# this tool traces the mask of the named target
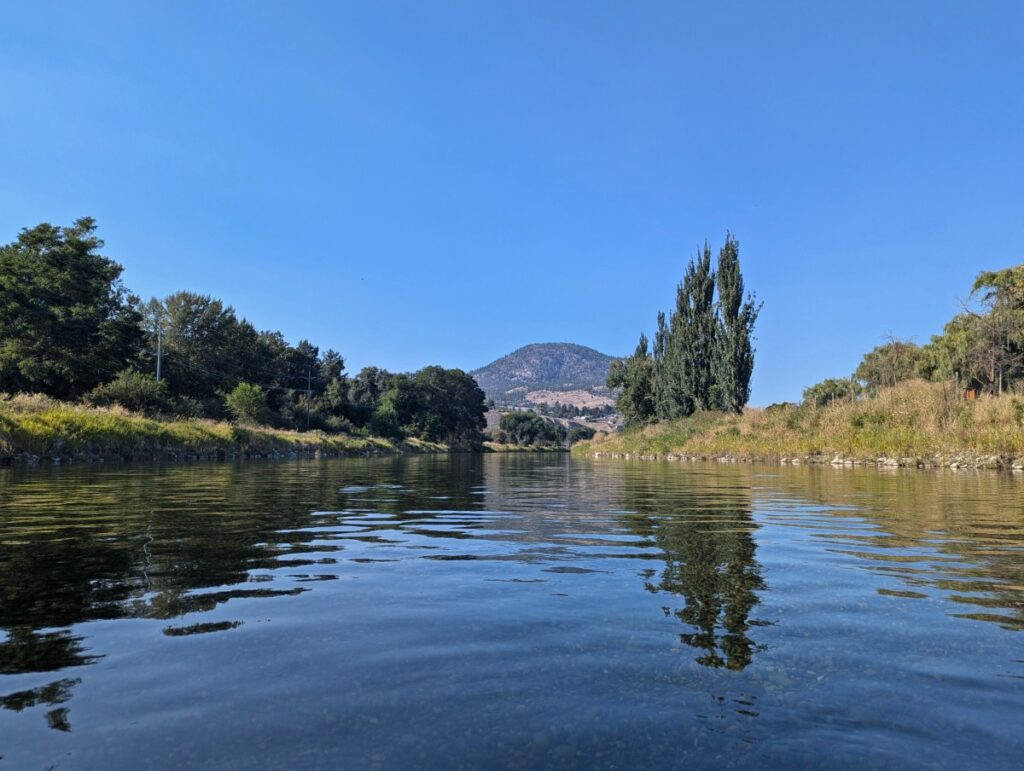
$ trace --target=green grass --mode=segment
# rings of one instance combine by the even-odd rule
[[[399,443],[381,438],[331,434],[315,431],[306,433],[204,420],[156,420],[117,409],[94,408],[60,402],[39,396],[0,397],[0,463],[33,457],[43,459],[118,459],[168,457],[263,456],[291,453],[343,455],[381,454],[404,452],[444,452],[447,446],[412,439]]]
[[[770,460],[784,458],[823,456],[854,459],[954,457],[958,455],[1024,457],[1024,397],[1016,395],[984,396],[973,402],[962,401],[949,385],[912,381],[882,391],[875,398],[852,402],[840,402],[821,408],[793,405],[763,410],[748,410],[742,415],[703,413],[678,421],[647,426],[577,444],[572,451],[578,454],[676,455],[702,457],[732,456],[741,458]]]

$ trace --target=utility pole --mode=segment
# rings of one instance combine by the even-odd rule
[[[309,365],[307,376],[307,399],[306,422],[306,430],[308,431],[310,427],[311,395],[312,396],[311,382],[312,370],[312,364]]]
[[[157,349],[156,372],[156,380],[159,384],[161,380],[162,348],[162,325],[158,320],[157,325]]]

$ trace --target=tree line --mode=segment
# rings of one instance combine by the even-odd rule
[[[729,233],[718,255],[716,269],[712,269],[712,253],[708,242],[689,263],[677,288],[675,308],[669,316],[659,311],[653,347],[643,332],[633,355],[612,363],[607,382],[608,387],[620,389],[615,405],[628,426],[656,420],[672,420],[704,410],[740,412],[748,401],[754,362],[753,331],[761,307],[752,294],[745,292],[739,261],[739,242]]]
[[[0,247],[0,393],[30,392],[100,405],[119,404],[131,410],[152,414],[223,419],[227,417],[284,428],[360,432],[397,438],[410,436],[473,447],[482,441],[485,396],[471,376],[460,370],[431,366],[412,374],[395,374],[371,366],[349,378],[342,355],[304,340],[292,345],[277,331],[259,330],[219,299],[185,290],[144,302],[121,284],[122,266],[99,253],[103,246],[92,218],[81,218],[65,228],[44,223],[21,231],[16,240]]]
[[[535,405],[533,409],[540,414],[547,415],[553,417],[568,419],[586,417],[605,417],[615,413],[615,407],[609,404],[587,407],[580,407],[572,404],[556,401],[552,403],[542,403]]]
[[[837,400],[874,396],[880,388],[894,386],[909,379],[954,382],[961,390],[995,394],[1024,387],[1024,264],[1004,269],[979,273],[972,287],[967,307],[948,322],[942,332],[923,345],[893,338],[866,354],[852,375],[838,378],[829,378],[804,390],[803,399],[806,404],[821,406]]]

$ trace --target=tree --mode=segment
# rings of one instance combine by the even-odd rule
[[[830,378],[803,390],[803,403],[814,406],[825,406],[839,400],[854,400],[861,392],[861,385],[853,378]]]
[[[749,400],[750,384],[754,361],[754,350],[752,346],[753,329],[761,307],[749,293],[744,299],[744,284],[739,263],[739,245],[737,240],[727,233],[725,243],[719,253],[717,274],[719,313],[718,330],[716,335],[715,384],[719,406],[724,410],[739,413]]]
[[[997,392],[1024,378],[1024,264],[1005,269],[980,273],[972,288],[972,296],[980,302],[980,310],[968,308],[947,323],[941,335],[934,336],[929,343],[920,349],[917,366],[920,374],[933,380],[946,380],[957,378],[965,386]]]
[[[641,333],[639,342],[632,356],[612,362],[607,379],[607,386],[612,389],[621,389],[616,398],[616,406],[627,426],[631,426],[648,422],[655,415],[655,397],[654,362],[648,353],[648,341],[645,335]]]
[[[485,395],[473,378],[462,370],[430,366],[411,375],[403,374],[395,375],[371,368],[364,369],[353,380],[349,395],[355,408],[370,415],[364,422],[372,432],[391,437],[415,436],[428,441],[443,442],[455,447],[474,449],[480,446],[483,440],[482,430],[486,425]]]
[[[694,411],[713,409],[718,405],[714,394],[715,380],[714,370],[717,351],[716,336],[718,326],[714,298],[716,274],[711,269],[711,250],[706,241],[703,250],[690,264],[685,274],[682,289],[683,308],[680,314],[681,325],[678,334],[674,335],[679,345],[681,383],[684,401],[692,402]]]
[[[266,420],[267,402],[265,391],[257,385],[246,383],[239,383],[227,396],[225,400],[227,409],[238,422],[261,423]]]
[[[36,391],[60,398],[76,398],[114,377],[141,353],[143,341],[139,314],[134,307],[136,300],[127,293],[120,281],[122,266],[98,253],[104,242],[95,236],[96,223],[86,216],[67,228],[44,223],[21,232],[15,241],[0,248],[0,391]]]
[[[673,419],[691,414],[695,411],[713,408],[716,400],[713,392],[717,323],[714,301],[715,275],[711,268],[711,251],[706,241],[703,249],[687,266],[683,280],[677,287],[676,306],[667,324],[660,313],[655,341],[655,376],[654,399],[659,419]]]
[[[162,300],[165,329],[163,344],[164,357],[163,373],[174,395],[190,397],[204,402],[211,415],[216,415],[221,407],[218,394],[229,390],[238,383],[252,378],[260,336],[250,324],[238,320],[233,308],[210,296],[181,290]]]
[[[562,426],[535,413],[518,411],[506,413],[501,416],[499,428],[509,442],[520,446],[560,444],[565,441],[567,432]]]
[[[721,409],[739,412],[748,401],[754,361],[753,338],[754,326],[761,308],[751,293],[744,296],[744,283],[740,269],[738,241],[729,233],[719,253],[717,273],[711,269],[711,250],[707,242],[687,266],[683,280],[677,287],[676,306],[669,319],[659,311],[653,349],[652,397],[655,415],[661,420],[670,420],[689,415],[698,410]]]
[[[658,419],[665,420],[673,418],[680,410],[680,406],[674,400],[672,384],[672,375],[670,363],[667,358],[669,331],[664,311],[659,311],[657,317],[657,324],[653,348],[653,385],[655,414]]]
[[[459,369],[447,369],[437,366],[429,366],[417,372],[413,377],[416,390],[419,411],[413,423],[414,431],[423,438],[432,441],[442,441],[454,446],[469,448],[479,447],[483,440],[482,430],[486,426],[485,411],[485,395],[471,375]]]
[[[388,389],[392,380],[395,376],[385,370],[375,367],[365,367],[350,381],[348,389],[349,417],[357,426],[366,425],[371,419],[378,407],[384,394]]]
[[[592,439],[596,433],[594,429],[584,426],[573,426],[569,431],[567,437],[567,441],[570,445],[580,441]]]
[[[859,381],[869,392],[874,393],[878,388],[894,386],[898,383],[920,376],[922,356],[920,347],[908,341],[903,341],[891,338],[888,342],[866,354],[854,373],[854,378]]]
[[[976,279],[972,288],[972,296],[979,297],[984,309],[980,317],[974,348],[989,388],[1001,392],[1007,382],[1024,378],[1024,263],[1007,269],[983,272]]]

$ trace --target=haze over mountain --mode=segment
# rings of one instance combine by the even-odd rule
[[[599,407],[613,402],[613,395],[605,385],[609,368],[615,358],[588,347],[570,343],[539,343],[525,346],[470,373],[477,381],[488,397],[500,405],[519,406],[557,402],[583,407]]]

